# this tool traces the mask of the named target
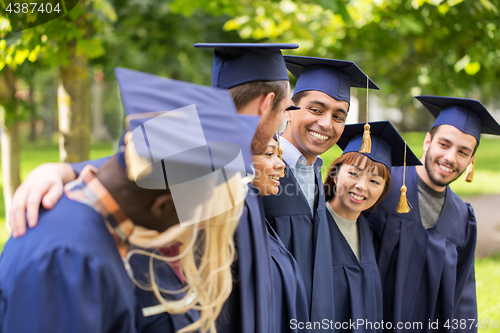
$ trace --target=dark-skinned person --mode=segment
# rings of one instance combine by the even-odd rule
[[[365,211],[376,210],[376,206],[386,195],[391,187],[391,167],[407,165],[420,165],[420,161],[406,145],[402,138],[389,121],[369,122],[371,134],[371,152],[360,153],[365,123],[346,125],[343,133],[337,144],[344,153],[331,164],[324,183],[327,214],[332,242],[332,253],[333,281],[335,304],[340,306],[335,306],[335,332],[381,332],[383,304],[381,284],[373,242],[373,231],[368,221],[361,213]],[[354,329],[350,323],[355,323]]]
[[[309,321],[309,316],[304,284],[300,269],[296,261],[286,248],[274,230],[266,221],[269,239],[269,251],[272,259],[271,263],[272,281],[273,286],[272,291],[273,326],[270,332],[282,333],[291,332],[309,332],[308,329],[298,327],[298,323]],[[283,176],[285,165],[281,158],[282,151],[277,140],[277,136],[271,140],[263,154],[253,156],[255,172],[255,176],[252,182],[252,186],[256,188],[258,193],[263,197],[277,194],[279,190],[280,178]]]
[[[407,197],[414,209],[404,214],[395,213],[396,198],[400,195],[402,168],[392,167],[393,182],[391,189],[376,211],[367,216],[373,227],[378,246],[378,261],[384,296],[384,321],[394,323],[411,323],[401,327],[393,327],[394,332],[477,332],[477,309],[475,283],[474,257],[476,242],[476,221],[472,207],[463,201],[450,189],[449,184],[457,179],[469,167],[465,180],[471,180],[476,150],[479,144],[481,133],[500,135],[500,126],[478,100],[436,96],[417,96],[417,98],[436,119],[432,129],[426,135],[423,145],[422,166],[407,167],[406,174]]]
[[[231,291],[232,283],[231,265],[235,254],[233,236],[242,212],[247,189],[243,182],[250,154],[251,141],[242,136],[235,107],[229,92],[162,78],[126,69],[116,69],[116,75],[127,116],[128,129],[123,148],[98,169],[87,165],[78,178],[65,186],[62,198],[51,210],[41,209],[38,226],[28,230],[24,237],[9,239],[0,258],[0,327],[3,332],[156,332],[161,328],[161,332],[216,332],[215,321]]]
[[[298,44],[246,44],[219,43],[215,44],[197,44],[197,47],[214,48],[214,56],[212,76],[212,87],[226,89],[230,91],[238,112],[239,124],[243,126],[242,135],[252,135],[252,153],[261,153],[282,122],[283,111],[290,106],[289,94],[290,90],[288,75],[280,49],[290,49],[297,48]],[[270,264],[268,256],[268,243],[266,227],[262,215],[258,196],[251,187],[235,237],[238,253],[237,260],[233,268],[235,286],[218,319],[217,325],[220,332],[268,332],[273,320],[270,315],[268,297],[271,293]],[[53,206],[61,194],[62,184],[74,178],[88,162],[73,164],[53,164],[43,165],[34,170],[17,190],[14,196],[9,220],[15,237],[21,235],[26,231],[25,211],[30,228],[35,225],[40,201],[47,210]],[[91,162],[97,168],[105,159]]]
[[[288,250],[297,261],[303,275],[310,315],[311,322],[320,323],[324,320],[328,322],[335,322],[335,309],[332,280],[332,247],[327,219],[321,171],[323,162],[320,155],[336,144],[343,132],[350,103],[350,87],[367,87],[367,77],[353,62],[309,57],[285,56],[285,61],[289,70],[297,79],[292,100],[294,105],[299,106],[301,110],[285,112],[287,126],[280,140],[284,161],[286,165],[285,174],[281,181],[279,194],[263,197],[265,216]],[[379,89],[374,83],[368,79],[370,88]]]

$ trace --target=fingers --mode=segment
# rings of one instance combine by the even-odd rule
[[[25,218],[26,204],[26,200],[29,194],[29,189],[21,185],[15,192],[13,197],[9,214],[9,223],[11,227],[12,231],[12,237],[16,238],[24,235],[26,231],[26,222]]]
[[[25,214],[26,212],[29,227],[33,228],[37,225],[39,214],[40,202],[47,209],[51,209],[61,197],[63,192],[63,179],[72,180],[77,176],[70,166],[66,164],[57,164],[50,163],[41,165],[34,169],[23,183],[16,191],[13,197],[9,215],[9,221],[12,231],[12,235],[16,238],[26,234],[26,221]]]
[[[43,207],[46,209],[52,209],[62,196],[63,192],[63,183],[61,182],[56,182],[51,186],[47,192],[43,197],[42,202]]]
[[[40,204],[42,200],[43,195],[47,192],[45,188],[41,189],[37,188],[32,188],[28,194],[26,202],[27,220],[29,227],[31,228],[35,227],[38,221],[38,216]]]

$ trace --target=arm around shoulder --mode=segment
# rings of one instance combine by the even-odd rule
[[[26,179],[19,187],[14,194],[9,214],[9,222],[12,232],[13,237],[17,238],[24,235],[26,231],[26,222],[31,229],[36,226],[38,222],[38,214],[41,203],[45,209],[52,209],[62,196],[63,190],[63,185],[76,179],[79,174],[85,166],[90,165],[98,168],[112,157],[105,157],[99,159],[70,164],[68,163],[45,163],[33,169]]]
[[[32,170],[24,182],[18,188],[14,194],[9,214],[9,223],[11,227],[13,236],[16,237],[22,236],[26,231],[26,223],[25,216],[27,216],[28,224],[31,228],[37,225],[38,219],[38,215],[40,204],[46,209],[51,209],[58,201],[62,195],[63,191],[63,184],[76,179],[76,174],[68,163],[45,163]]]

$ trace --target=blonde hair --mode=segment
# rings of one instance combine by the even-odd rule
[[[210,205],[206,208],[218,211],[226,204],[225,199],[228,195],[229,187],[235,203],[232,208],[219,215],[200,222],[181,227],[177,225],[168,229],[161,238],[165,247],[180,242],[179,254],[174,257],[167,257],[143,250],[133,250],[128,253],[127,259],[136,254],[149,256],[149,279],[150,285],[145,287],[132,276],[132,280],[140,288],[153,292],[167,313],[174,314],[185,313],[190,310],[198,310],[200,316],[199,320],[181,329],[178,333],[190,332],[199,329],[203,332],[216,332],[215,321],[220,313],[223,305],[231,293],[232,287],[232,281],[231,266],[236,254],[234,239],[236,228],[243,211],[244,199],[246,192],[240,173],[215,188]],[[175,291],[160,288],[155,279],[153,263],[154,259],[169,263],[176,262],[185,281],[185,287]],[[180,300],[165,299],[162,294],[185,294]]]

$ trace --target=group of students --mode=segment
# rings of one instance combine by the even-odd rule
[[[476,225],[473,210],[447,186],[468,168],[467,177],[472,178],[475,153],[482,133],[500,134],[500,126],[477,100],[432,96],[415,97],[438,119],[424,140],[424,154],[419,161],[389,121],[345,125],[350,103],[350,87],[379,89],[353,62],[309,57],[283,56],[280,50],[298,48],[297,44],[194,44],[214,51],[212,89],[124,69],[115,71],[127,117],[127,132],[116,156],[77,164],[46,164],[35,169],[15,193],[9,219],[14,237],[7,242],[0,260],[0,327],[2,332],[323,332],[475,332],[477,315],[474,264]],[[321,155],[337,144],[344,153],[331,164],[323,183]],[[297,78],[291,102],[288,70]],[[284,115],[288,125],[283,133],[277,133]]]

